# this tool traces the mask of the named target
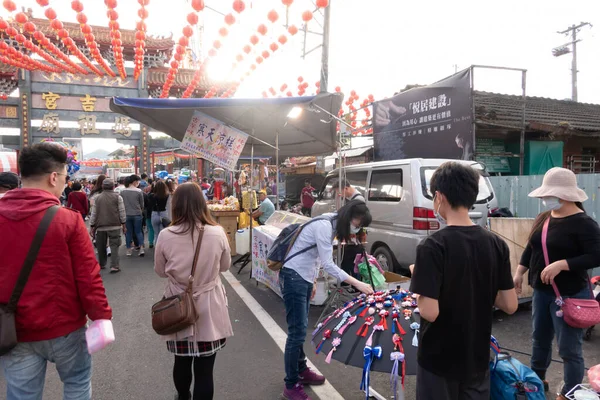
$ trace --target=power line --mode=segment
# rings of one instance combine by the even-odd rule
[[[567,36],[571,35],[571,42],[555,48],[553,50],[553,55],[556,57],[572,52],[572,99],[574,102],[578,101],[577,80],[577,42],[581,41],[581,39],[577,39],[577,34],[583,27],[588,26],[592,27],[592,24],[586,22],[582,22],[578,25],[573,25],[565,30],[557,32],[560,34],[563,34]],[[568,47],[569,45],[573,47],[571,51]]]

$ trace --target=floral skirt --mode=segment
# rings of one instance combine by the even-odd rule
[[[210,342],[177,341],[171,340],[166,342],[168,351],[176,355],[181,356],[206,357],[212,356],[225,347],[226,339],[225,338]]]

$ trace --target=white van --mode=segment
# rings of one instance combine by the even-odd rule
[[[432,195],[429,190],[430,180],[436,168],[447,161],[455,161],[467,164],[483,172],[483,166],[476,162],[439,159],[405,159],[344,167],[346,181],[364,195],[373,219],[372,223],[368,228],[367,251],[375,256],[384,270],[406,273],[409,265],[415,262],[417,245],[430,234],[440,229],[440,225],[434,215]],[[339,174],[338,170],[334,170],[326,177],[318,198],[312,208],[312,217],[336,210],[338,206]],[[470,214],[473,221],[485,227],[489,210],[496,207],[497,202],[489,179],[482,173],[479,184],[479,194]]]

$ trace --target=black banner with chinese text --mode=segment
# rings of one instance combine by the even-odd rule
[[[471,160],[473,155],[472,120],[472,103],[470,83],[470,68],[431,85],[412,89],[385,100],[374,103],[374,144],[375,160],[380,161],[410,158],[442,158]]]

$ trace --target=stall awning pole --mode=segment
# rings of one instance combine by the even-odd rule
[[[277,131],[275,141],[276,139],[276,149],[277,147],[276,154],[276,178],[275,182],[276,188],[275,192],[276,198],[275,197],[276,205],[276,210],[280,210],[279,199],[279,131]]]

